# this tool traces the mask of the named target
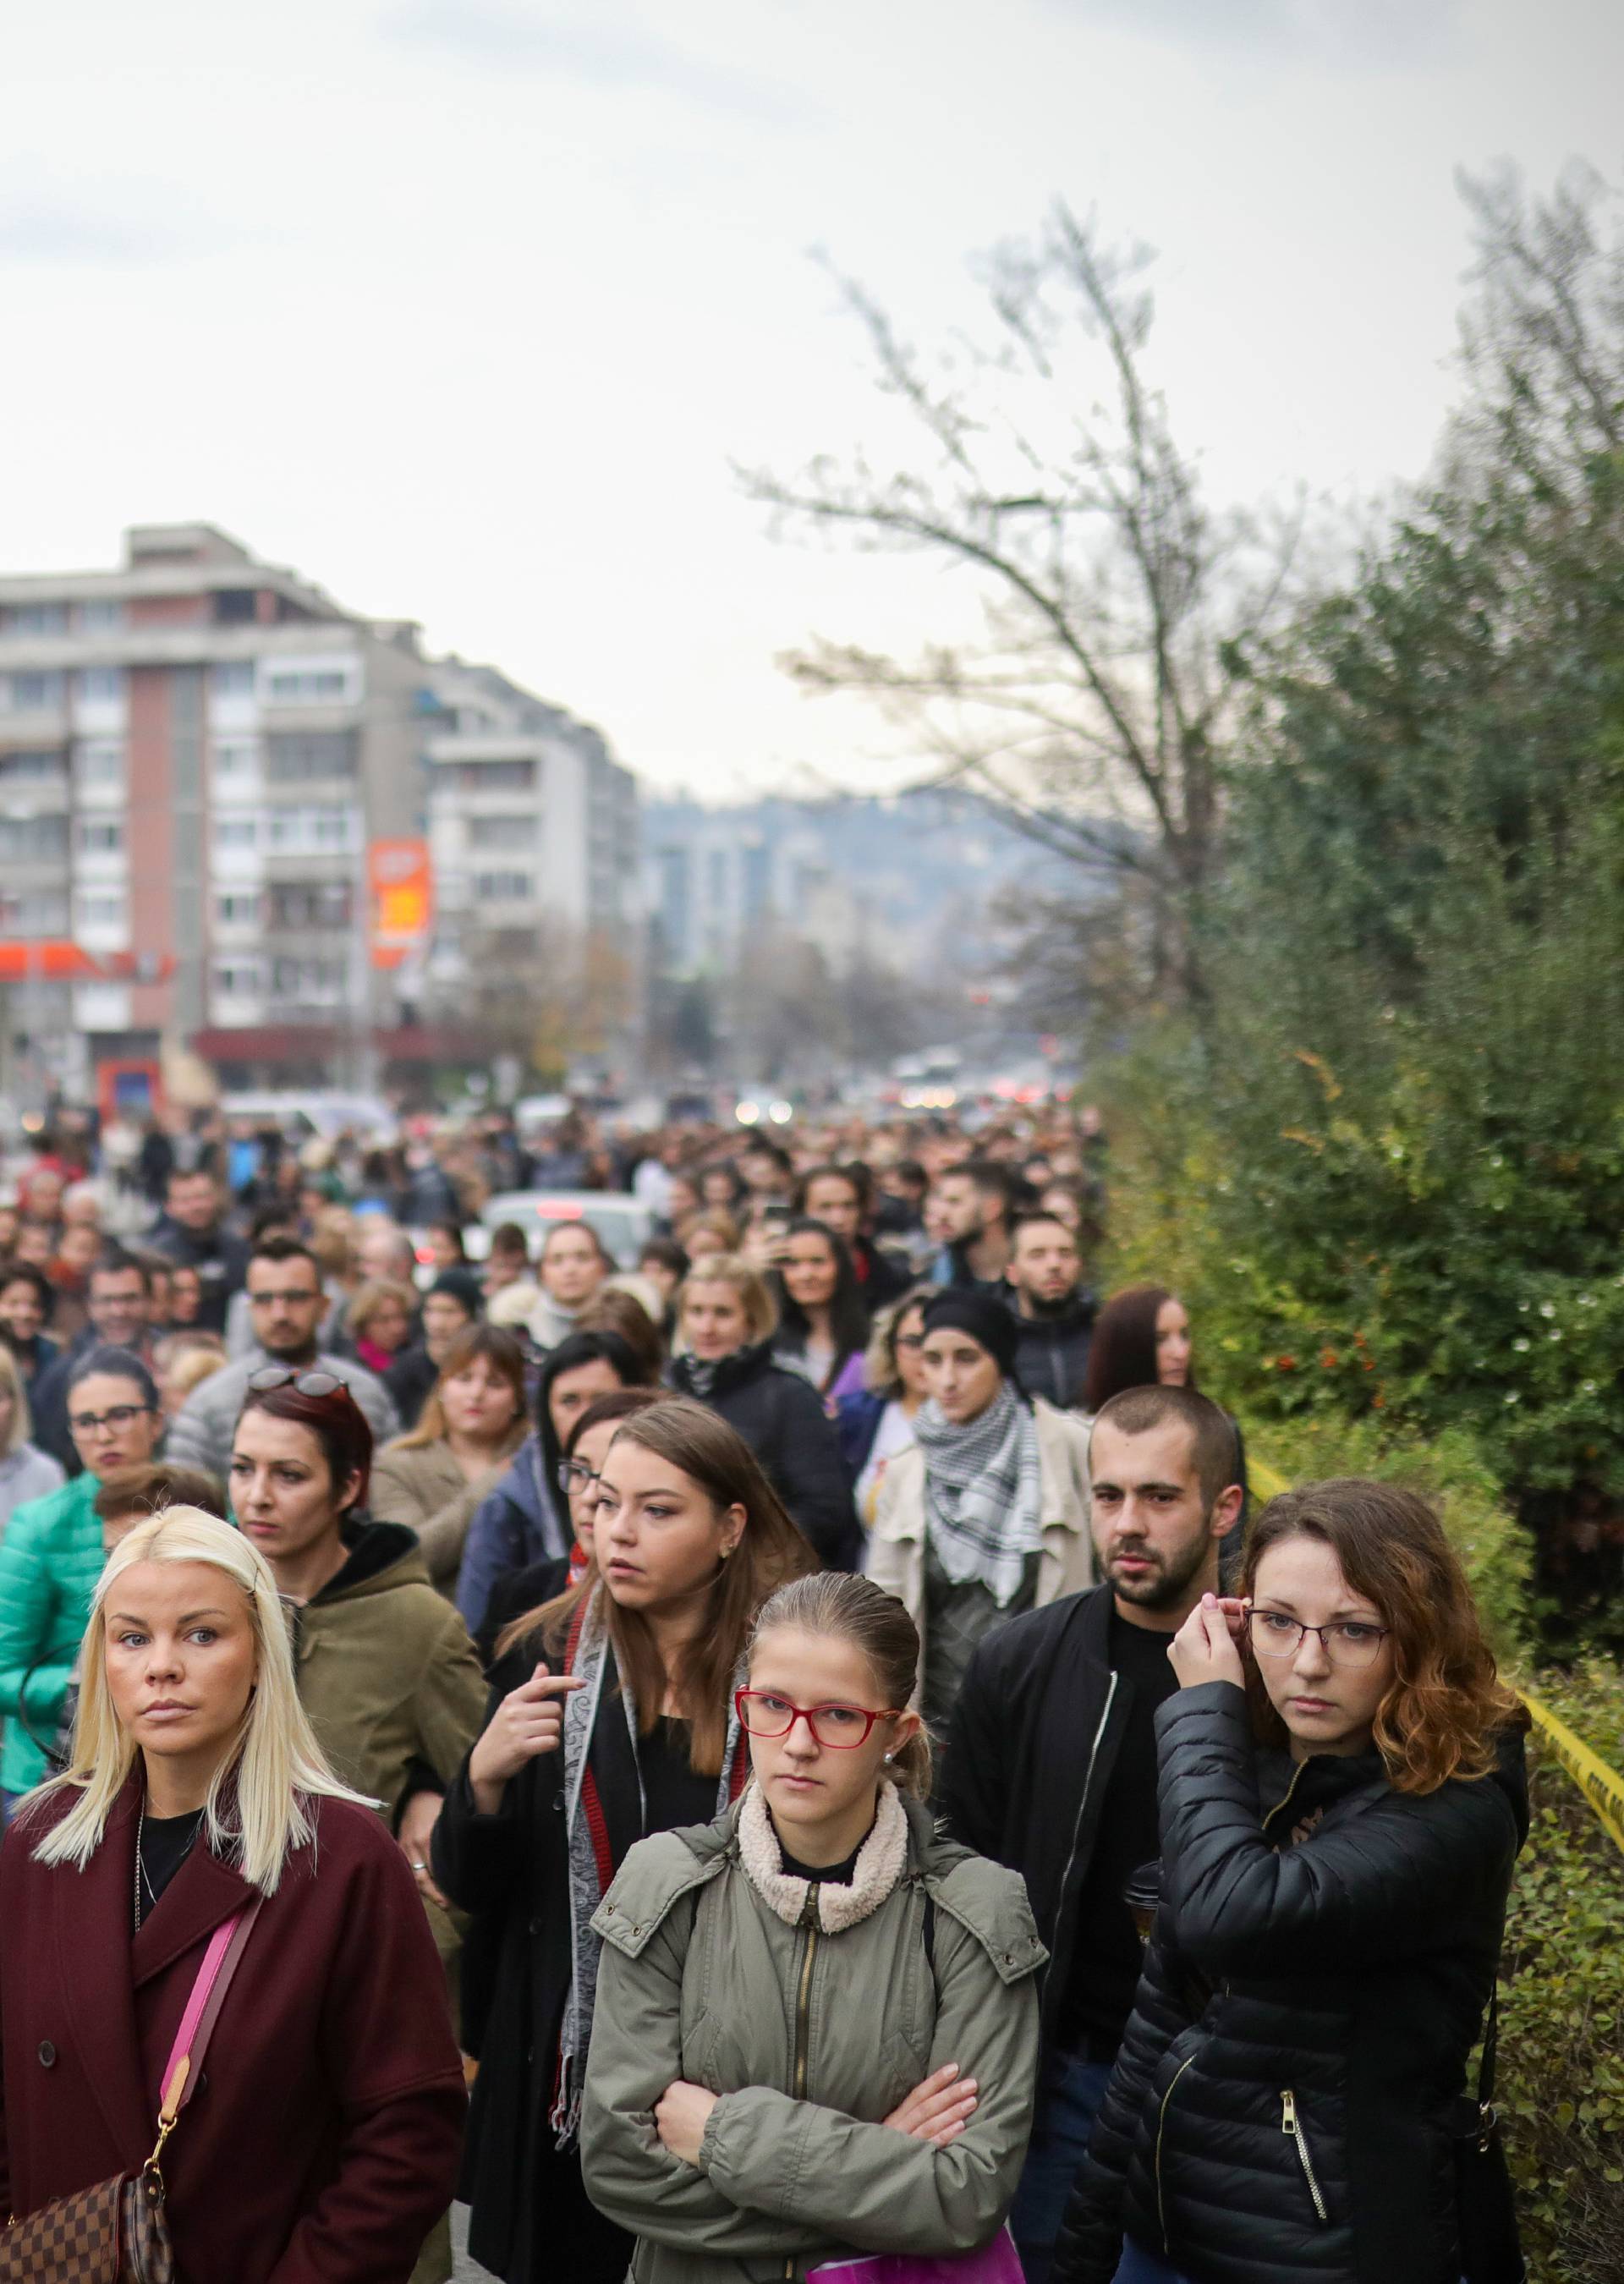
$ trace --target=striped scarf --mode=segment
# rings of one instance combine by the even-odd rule
[[[914,1433],[925,1456],[925,1499],[927,1532],[943,1571],[955,1586],[977,1579],[985,1585],[1000,1608],[1009,1604],[1022,1583],[1028,1557],[1042,1549],[1039,1453],[1034,1414],[1007,1385],[979,1417],[963,1425],[948,1421],[934,1399],[927,1400],[917,1416]]]
[[[578,2139],[585,2063],[589,2046],[601,1944],[590,1923],[616,1875],[610,1834],[597,1781],[590,1763],[591,1745],[613,1660],[601,1607],[601,1582],[576,1611],[568,1639],[563,1671],[586,1683],[566,1700],[563,1738],[569,1881],[572,1969],[560,2038],[558,2069],[550,2117],[559,2149],[569,2149]],[[748,1773],[747,1745],[735,1715],[730,1713],[716,1804],[718,1816],[742,1793]],[[636,1709],[630,1690],[619,1692],[638,1786],[641,1826],[648,1836],[647,1807],[638,1745]]]

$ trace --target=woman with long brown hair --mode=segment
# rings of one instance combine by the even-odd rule
[[[435,1832],[432,1862],[440,1888],[465,1910],[503,1916],[500,1952],[480,2056],[463,2189],[472,2207],[470,2250],[508,2284],[540,2284],[566,2274],[573,2284],[620,2284],[630,2262],[630,2240],[594,2210],[582,2189],[577,2146],[581,2093],[595,1998],[598,1945],[590,1923],[626,1852],[647,1834],[712,1819],[743,1787],[746,1752],[731,1703],[734,1678],[757,1607],[780,1584],[817,1565],[742,1438],[704,1405],[672,1397],[623,1420],[602,1461],[594,1529],[596,1568],[566,1593],[516,1621],[501,1638],[486,1726],[448,1796]]]
[[[1455,2284],[1464,2272],[1462,2226],[1482,2224],[1484,2197],[1456,2205],[1457,2147],[1480,2142],[1477,2103],[1465,2099],[1466,2065],[1494,1991],[1511,1871],[1529,1820],[1520,1740],[1527,1717],[1499,1678],[1458,1560],[1433,1510],[1411,1492],[1351,1478],[1309,1485],[1271,1501],[1249,1535],[1240,1596],[1205,1595],[1168,1650],[1180,1686],[1157,1714],[1162,1853],[1159,1905],[1132,2018],[1083,2163],[1052,2272],[1058,2284]]]
[[[370,1504],[375,1518],[407,1525],[416,1532],[433,1584],[452,1600],[472,1515],[505,1474],[527,1432],[524,1350],[515,1334],[488,1324],[473,1324],[454,1335],[416,1426],[385,1446],[372,1467]]]

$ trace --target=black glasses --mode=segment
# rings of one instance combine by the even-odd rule
[[[340,1392],[348,1393],[347,1382],[340,1377],[324,1369],[299,1370],[293,1367],[268,1365],[252,1373],[246,1384],[249,1393],[262,1394],[290,1387],[301,1396],[327,1396]]]
[[[555,1479],[559,1489],[567,1495],[582,1490],[589,1484],[601,1480],[599,1473],[580,1459],[564,1459],[558,1463],[555,1472]]]
[[[152,1409],[150,1405],[128,1404],[111,1407],[103,1413],[83,1412],[69,1414],[69,1428],[74,1435],[89,1435],[103,1429],[121,1430]]]
[[[1308,1626],[1282,1612],[1253,1609],[1247,1614],[1253,1645],[1258,1654],[1273,1659],[1295,1656],[1308,1634],[1317,1635],[1326,1658],[1333,1664],[1354,1669],[1367,1668],[1376,1661],[1389,1629],[1365,1621],[1339,1621],[1322,1627]]]
[[[733,1701],[741,1726],[752,1735],[775,1739],[788,1736],[798,1720],[805,1720],[816,1744],[836,1749],[854,1748],[865,1743],[876,1722],[901,1717],[893,1709],[871,1710],[853,1705],[832,1702],[804,1709],[775,1693],[740,1688]]]

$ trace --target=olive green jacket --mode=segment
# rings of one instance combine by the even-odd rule
[[[1019,1875],[936,1838],[928,1811],[909,1800],[907,1854],[900,1881],[871,1915],[836,1934],[785,1922],[764,1901],[740,1863],[737,1805],[714,1825],[657,1835],[633,1847],[593,1923],[604,1941],[581,2131],[585,2182],[595,2205],[638,2238],[631,2273],[639,2284],[770,2284],[829,2261],[886,2251],[939,2255],[977,2248],[995,2235],[1016,2189],[1031,2125],[1038,2039],[1037,1971],[1045,1959]],[[949,2061],[979,2083],[980,2105],[962,2138],[941,2150],[878,2123],[921,2078]],[[682,2077],[717,2092],[696,2169],[668,2153],[651,2116],[668,2084]]]

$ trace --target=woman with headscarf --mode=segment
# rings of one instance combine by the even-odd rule
[[[918,1705],[931,1726],[945,1728],[974,1647],[985,1633],[1019,1614],[1094,1583],[1085,1428],[1077,1418],[1024,1395],[1015,1373],[1018,1326],[1006,1306],[971,1290],[941,1292],[925,1310],[923,1360],[927,1396],[914,1421],[916,1444],[892,1461],[881,1487],[865,1567],[867,1575],[903,1600],[925,1642]]]

